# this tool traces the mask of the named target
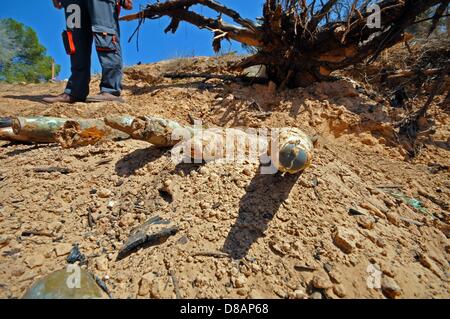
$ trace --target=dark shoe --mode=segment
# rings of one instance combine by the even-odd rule
[[[118,96],[116,96],[112,94],[104,92],[101,93],[87,98],[86,102],[113,102],[124,103],[125,101],[124,99]]]
[[[83,101],[75,98],[68,94],[64,93],[62,93],[61,95],[43,98],[43,101],[47,103],[68,103],[85,102]]]

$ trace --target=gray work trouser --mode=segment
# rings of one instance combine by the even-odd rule
[[[92,43],[95,39],[95,45],[102,69],[102,77],[100,85],[100,91],[110,93],[117,96],[120,96],[123,71],[122,72],[123,64],[120,42],[119,13],[120,7],[117,6],[117,0],[62,0],[65,12],[67,26],[67,30],[72,32],[73,42],[76,51],[70,56],[71,60],[71,76],[67,84],[65,92],[74,97],[83,100],[89,95],[89,87],[91,72],[91,63]]]

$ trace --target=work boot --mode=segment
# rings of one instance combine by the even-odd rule
[[[47,97],[43,98],[43,101],[47,103],[70,103],[70,104],[78,102],[85,102],[72,96],[66,93],[62,93],[62,94],[55,96]]]
[[[112,102],[123,103],[125,102],[123,98],[114,95],[106,92],[101,92],[100,94],[92,96],[87,98],[87,102]]]

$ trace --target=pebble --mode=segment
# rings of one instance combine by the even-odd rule
[[[198,288],[202,288],[206,286],[208,283],[208,278],[206,276],[200,275],[194,280],[194,286]]]
[[[143,297],[148,295],[150,293],[155,276],[153,273],[148,273],[143,275],[140,281],[138,295]]]
[[[431,259],[431,258],[426,255],[422,253],[419,256],[419,260],[422,266],[429,269],[436,275],[441,278],[440,270],[439,269],[436,265]]]
[[[378,140],[371,135],[372,134],[367,133],[363,133],[359,135],[359,136],[361,143],[362,143],[369,146],[374,146],[378,144]]]
[[[328,289],[333,287],[333,285],[329,278],[324,276],[325,275],[316,275],[312,280],[312,286],[318,289]]]
[[[56,255],[57,257],[64,256],[68,255],[71,251],[72,249],[72,245],[67,243],[61,243],[63,244],[58,244],[55,248]]]
[[[346,296],[346,292],[342,285],[337,285],[333,287],[333,291],[338,297],[343,298]]]
[[[380,218],[385,219],[386,217],[381,211],[381,210],[376,207],[372,204],[368,202],[363,202],[365,203],[361,203],[360,206],[365,209],[366,209],[371,212],[375,215]]]
[[[97,191],[97,194],[100,199],[101,198],[108,198],[112,195],[112,191],[109,190],[104,188],[102,188]]]
[[[253,174],[253,172],[248,168],[243,168],[245,169],[241,172],[245,175],[248,176],[252,176]]]
[[[251,299],[264,299],[264,295],[259,291],[253,290],[251,292],[250,290],[249,297]]]
[[[95,263],[97,270],[102,271],[107,271],[109,267],[108,266],[108,260],[106,256],[103,256],[96,259],[96,263]]]
[[[344,228],[342,227],[337,227],[337,229],[335,233],[333,238],[335,245],[339,248],[345,253],[349,254],[350,253],[355,249],[356,245],[360,239],[360,237],[359,233],[353,230]]]
[[[62,223],[58,221],[54,222],[53,222],[49,224],[47,228],[48,228],[49,231],[54,232],[56,233],[60,231],[63,226],[63,223]]]
[[[115,201],[109,201],[107,204],[107,208],[111,210],[117,205],[117,202]]]
[[[234,288],[243,288],[245,285],[247,280],[244,275],[239,275],[239,276],[235,278],[232,280]]]
[[[119,226],[122,227],[126,227],[132,225],[134,222],[134,215],[130,213],[128,213],[123,216],[122,217],[119,222]]]
[[[385,276],[383,276],[381,287],[383,292],[388,298],[393,299],[401,295],[401,289],[398,285],[392,278]]]
[[[356,220],[359,226],[366,229],[373,229],[375,224],[375,220],[374,217],[370,216],[362,215],[356,217]]]
[[[28,267],[32,269],[40,266],[43,265],[43,264],[45,260],[44,256],[40,255],[31,255],[33,256],[29,256],[25,259],[25,263],[29,266]]]
[[[400,217],[399,218],[398,214],[392,212],[388,212],[387,211],[386,216],[389,222],[396,226],[399,226],[401,222]]]
[[[319,292],[313,292],[315,293],[311,294],[310,299],[323,299],[322,294]]]
[[[291,298],[294,299],[308,299],[308,296],[305,291],[301,289],[299,289],[295,290],[291,295]]]
[[[0,248],[5,246],[8,245],[12,238],[12,236],[6,235],[0,235]]]
[[[20,266],[21,267],[14,267],[16,268],[12,269],[11,274],[13,276],[18,277],[22,276],[25,272],[25,268],[24,268]]]

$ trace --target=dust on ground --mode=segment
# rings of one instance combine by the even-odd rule
[[[155,115],[189,124],[190,119],[201,119],[206,126],[237,127],[298,127],[310,134],[320,136],[312,167],[300,176],[260,175],[258,166],[252,162],[237,163],[213,162],[203,165],[173,164],[167,151],[139,141],[104,142],[98,145],[74,149],[62,149],[56,145],[18,145],[0,141],[0,298],[20,298],[29,286],[39,278],[64,267],[72,245],[77,244],[88,259],[87,269],[104,280],[115,298],[175,298],[174,282],[178,283],[181,298],[449,298],[448,269],[450,252],[448,206],[450,199],[449,114],[437,107],[444,97],[437,97],[430,114],[434,116],[436,132],[423,140],[419,154],[412,160],[406,148],[397,143],[392,124],[406,114],[406,110],[392,108],[388,103],[371,98],[352,80],[344,79],[278,93],[266,85],[245,85],[214,80],[203,81],[199,79],[172,80],[161,77],[164,72],[222,72],[228,59],[198,57],[137,66],[127,70],[124,85],[125,104],[99,103],[95,104],[49,105],[40,102],[46,94],[60,94],[65,83],[16,85],[0,84],[0,116],[29,115],[99,118],[112,114]],[[141,250],[120,261],[116,261],[118,251],[132,230],[154,216],[159,216],[179,225],[180,231],[161,245]],[[424,209],[417,209],[388,194],[393,189],[421,201]],[[69,168],[67,172],[35,173],[35,167]],[[99,82],[96,77],[91,86],[92,93],[96,93]],[[31,231],[38,235],[22,236]]]

